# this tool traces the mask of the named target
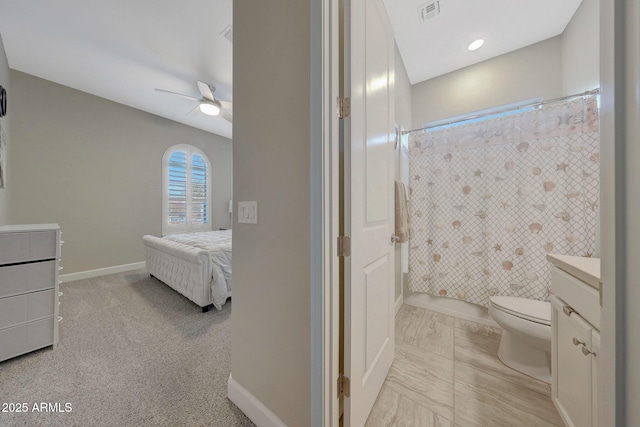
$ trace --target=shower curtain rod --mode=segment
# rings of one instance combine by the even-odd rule
[[[495,111],[488,113],[475,115],[466,117],[448,122],[427,126],[420,128],[401,132],[403,135],[418,131],[422,131],[430,129],[466,121],[492,115],[533,107],[538,107],[547,104],[562,101],[568,99],[591,95],[595,95],[599,94],[599,88],[598,88],[580,93],[552,99],[545,101],[541,101],[499,111]]]

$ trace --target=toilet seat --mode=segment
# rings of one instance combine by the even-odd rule
[[[497,309],[503,311],[516,317],[548,326],[551,326],[551,307],[549,302],[516,297],[504,296],[494,296],[490,298],[491,304]]]

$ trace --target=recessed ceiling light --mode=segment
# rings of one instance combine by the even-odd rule
[[[472,51],[476,50],[483,46],[484,42],[484,40],[482,39],[478,39],[469,44],[468,48],[471,52]]]

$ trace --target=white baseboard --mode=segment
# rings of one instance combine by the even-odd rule
[[[395,315],[397,315],[403,304],[403,295],[401,294],[398,298],[395,303]]]
[[[59,280],[64,283],[73,281],[86,279],[134,270],[146,268],[146,262],[137,262],[139,263],[134,263],[109,267],[85,271],[61,275],[59,275]]]
[[[255,424],[259,427],[286,427],[286,425],[261,402],[231,377],[231,373],[228,380],[228,398]]]

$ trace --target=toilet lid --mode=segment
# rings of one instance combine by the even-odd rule
[[[490,298],[491,302],[495,307],[518,317],[528,320],[547,325],[551,325],[551,306],[549,302],[516,297],[504,296],[494,296]]]

